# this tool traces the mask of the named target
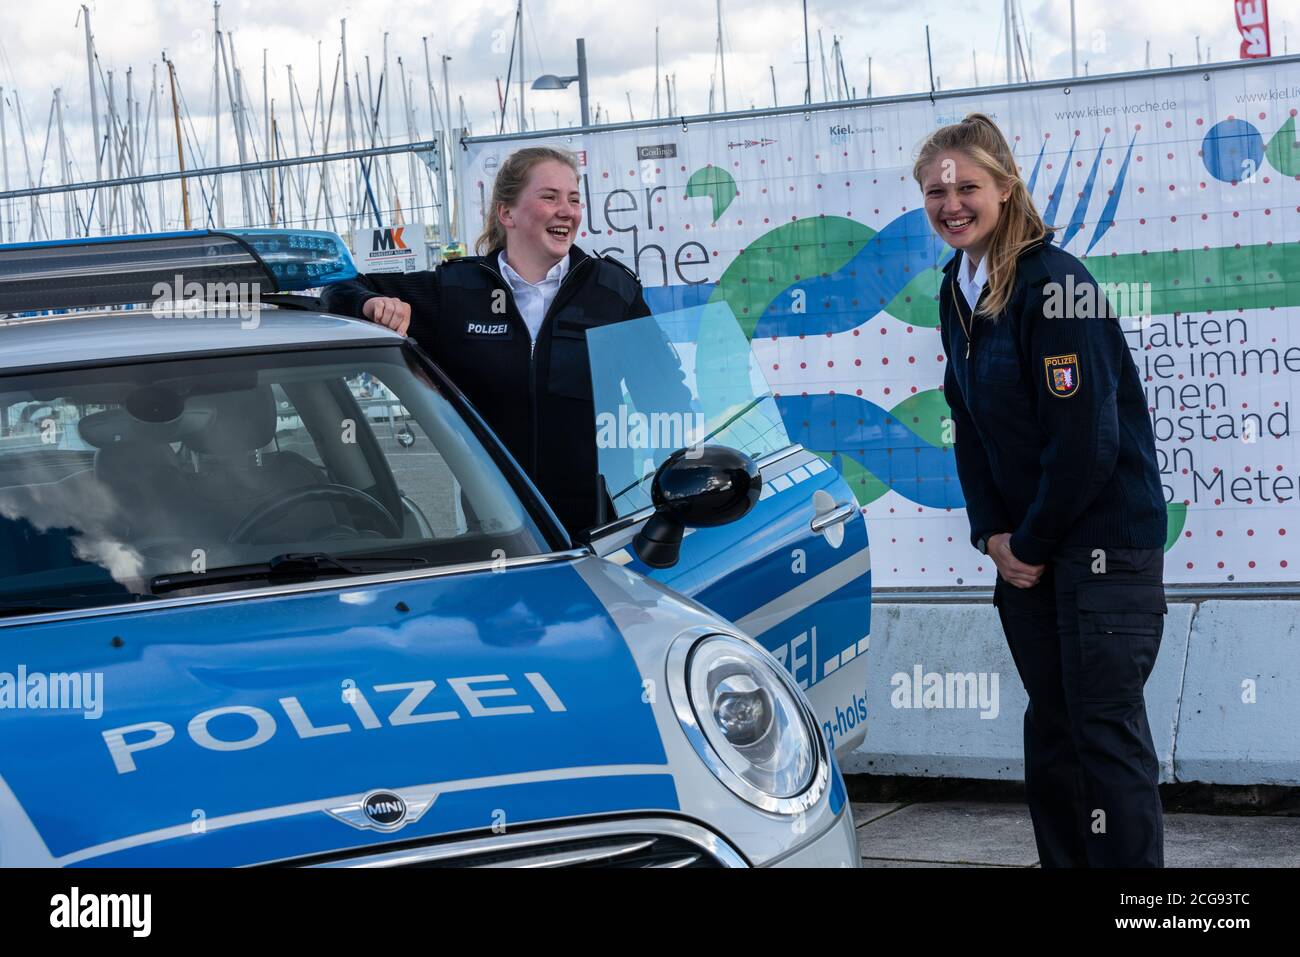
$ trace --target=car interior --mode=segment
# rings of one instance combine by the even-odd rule
[[[399,364],[381,374],[407,394],[400,397],[369,367],[264,362],[240,366],[227,359],[120,367],[32,382],[32,388],[0,394],[0,602],[23,592],[105,587],[146,592],[150,576],[188,570],[200,553],[206,569],[268,560],[286,553],[408,555],[430,564],[471,562],[548,550],[541,536],[492,460],[442,397]]]

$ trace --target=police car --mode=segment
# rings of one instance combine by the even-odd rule
[[[846,484],[824,460],[789,442],[734,317],[710,304],[619,326],[592,347],[593,365],[624,363],[637,335],[668,336],[696,400],[686,447],[638,438],[639,413],[600,376],[601,468],[616,514],[575,543],[481,419],[417,344],[376,325],[312,311],[313,300],[292,294],[356,274],[343,243],[334,234],[250,229],[0,247],[0,865],[218,866],[272,863],[329,866],[857,866],[858,856],[847,792],[834,758],[863,736],[870,577],[865,524]]]

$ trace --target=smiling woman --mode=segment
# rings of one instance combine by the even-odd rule
[[[973,112],[962,122],[941,128],[928,140],[918,156],[913,172],[923,191],[928,219],[942,240],[963,253],[962,261],[968,272],[963,281],[969,282],[981,269],[988,279],[989,297],[978,305],[981,316],[993,317],[1007,304],[1015,274],[1015,258],[1031,245],[1040,241],[1048,229],[1037,211],[1004,137],[987,115]]]
[[[570,533],[578,533],[614,517],[615,509],[602,485],[598,468],[588,330],[650,315],[637,277],[616,260],[589,254],[573,243],[584,217],[574,154],[552,146],[522,148],[505,159],[497,173],[477,256],[445,262],[432,272],[372,275],[327,287],[322,299],[329,310],[370,319],[417,339],[469,398],[540,489]],[[680,365],[667,343],[657,336],[640,354],[622,358],[623,364],[668,371],[658,393],[665,407],[640,408],[641,414],[674,413],[691,406]]]
[[[1164,857],[1157,765],[1142,692],[1158,651],[1165,607],[1162,585],[1165,504],[1157,467],[1153,432],[1138,372],[1114,313],[1081,261],[1059,248],[1034,207],[1006,139],[988,116],[975,114],[934,132],[920,151],[914,170],[932,227],[957,252],[945,266],[939,299],[942,342],[947,361],[943,391],[955,427],[954,454],[971,527],[971,543],[997,565],[994,602],[1030,703],[1025,722],[1025,776],[1028,801],[1043,866],[1161,866]],[[1072,299],[1064,311],[1050,306],[1067,287],[1097,293]]]

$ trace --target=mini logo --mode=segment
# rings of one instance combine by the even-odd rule
[[[405,800],[401,796],[391,792],[379,791],[368,795],[362,802],[362,812],[375,828],[382,830],[394,830],[400,828],[406,821],[408,810]]]
[[[499,157],[495,154],[491,154],[483,159],[483,170],[489,175],[494,175],[499,167]]]
[[[775,144],[777,140],[768,138],[763,138],[759,139],[747,139],[735,142],[728,142],[728,149],[762,147]]]
[[[393,791],[380,789],[370,792],[360,801],[335,808],[327,808],[327,813],[348,824],[359,829],[373,829],[388,832],[399,830],[408,824],[418,821],[437,798],[437,793],[403,796]]]
[[[677,151],[675,143],[641,146],[637,146],[637,160],[673,158],[677,157]]]
[[[1048,388],[1051,393],[1059,397],[1067,397],[1072,395],[1077,391],[1080,382],[1079,365],[1077,353],[1057,356],[1045,357],[1044,361]]]

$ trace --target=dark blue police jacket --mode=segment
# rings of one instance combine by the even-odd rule
[[[1158,469],[1153,431],[1139,375],[1119,322],[1112,314],[1092,275],[1075,256],[1051,244],[1051,233],[1019,255],[1013,292],[1006,308],[994,318],[974,317],[955,279],[964,264],[960,251],[946,265],[939,299],[943,347],[947,358],[944,393],[954,419],[956,463],[970,521],[972,542],[1009,531],[1011,551],[1022,562],[1042,565],[1062,546],[1155,548],[1164,546],[1167,532],[1166,507]]]

